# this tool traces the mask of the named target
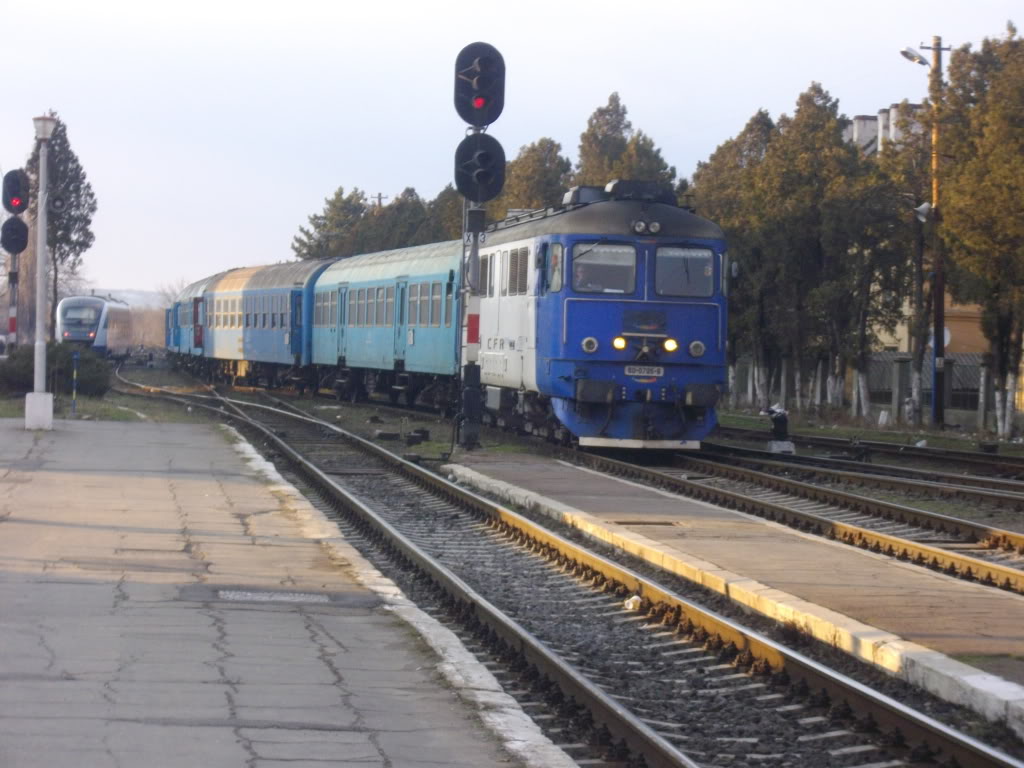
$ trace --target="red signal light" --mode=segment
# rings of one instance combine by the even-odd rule
[[[487,100],[484,96],[478,96],[473,97],[472,104],[475,109],[484,109],[487,105]]]
[[[11,206],[15,208],[20,208],[22,204],[22,198],[16,196],[11,198],[10,201]]]

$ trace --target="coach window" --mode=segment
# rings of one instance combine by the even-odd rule
[[[441,282],[434,282],[431,286],[431,325],[435,327],[440,327],[441,323]]]
[[[373,326],[375,323],[375,308],[376,304],[375,299],[376,293],[376,289],[370,288],[366,290],[367,295],[366,326]]]
[[[605,243],[578,243],[573,248],[573,289],[578,292],[589,293],[631,293],[635,291],[636,254],[634,246]]]
[[[408,326],[416,326],[418,318],[418,305],[419,286],[416,284],[410,284],[408,287],[409,300],[408,301]]]
[[[430,283],[422,283],[419,287],[420,289],[419,294],[420,298],[419,307],[419,318],[418,325],[422,327],[430,326]]]
[[[509,259],[509,251],[502,251],[500,264],[504,266],[503,270],[500,265],[499,268],[501,272],[501,296],[506,296],[508,293],[508,280],[510,260]]]
[[[560,291],[562,286],[563,262],[563,246],[558,243],[553,243],[550,248],[548,262],[548,289],[553,292]]]
[[[337,325],[338,301],[338,295],[336,291],[331,291],[329,294],[329,312],[324,322],[325,326],[331,327]],[[298,317],[301,318],[301,296],[298,303],[299,313]]]
[[[386,289],[385,307],[386,305],[385,316],[385,326],[393,326],[394,322],[394,307],[395,291],[394,286],[388,286]]]
[[[357,297],[356,314],[355,326],[360,327],[365,324],[365,289],[359,289],[355,292]]]
[[[489,269],[490,255],[482,255],[479,259],[479,275],[477,289],[475,293],[480,296],[486,296],[489,279]]]
[[[375,320],[377,326],[381,326],[385,325],[385,291],[384,287],[378,287],[376,290],[376,300],[377,298]]]
[[[285,328],[289,326],[288,315],[288,299],[287,295],[278,296],[278,306],[280,321],[280,327]]]
[[[241,326],[241,304],[240,300],[236,298],[237,299],[232,299],[233,327],[240,328]]]
[[[451,327],[452,315],[453,293],[453,282],[447,282],[445,290],[445,297],[444,320],[445,327]]]
[[[655,286],[657,295],[687,297],[710,297],[713,293],[713,254],[710,249],[698,248],[658,247],[656,255],[655,278]]]
[[[349,305],[348,310],[348,325],[353,326],[355,325],[357,313],[357,292],[351,289],[348,293],[348,301]]]

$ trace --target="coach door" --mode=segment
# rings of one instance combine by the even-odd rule
[[[192,315],[193,335],[193,347],[198,348],[203,348],[203,331],[202,318],[201,314],[203,301],[202,297],[193,299]]]
[[[407,301],[407,281],[398,281],[395,286],[394,329],[394,357],[396,361],[404,361],[406,351],[408,330],[407,323],[408,308]]]
[[[335,346],[335,358],[339,359],[344,356],[345,348],[346,318],[346,313],[348,310],[348,293],[346,287],[339,287],[336,292],[337,310],[331,314],[331,331],[334,336]]]
[[[293,291],[290,295],[290,327],[287,335],[289,342],[289,351],[292,356],[300,355],[302,351],[302,340],[303,336],[302,321],[302,295],[300,291]]]

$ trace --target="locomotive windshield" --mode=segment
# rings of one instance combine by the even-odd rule
[[[573,253],[573,289],[578,292],[591,293],[633,293],[635,289],[636,261],[636,252],[634,247],[629,245],[598,243],[581,243],[574,246]]]
[[[711,297],[714,289],[713,276],[713,253],[710,249],[670,247],[658,247],[656,256],[655,279],[656,293],[660,295],[686,297]]]
[[[100,311],[99,307],[92,305],[71,305],[65,307],[63,313],[63,322],[66,327],[84,327],[96,325],[99,319]]]

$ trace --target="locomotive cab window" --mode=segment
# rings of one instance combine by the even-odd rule
[[[547,278],[548,290],[552,292],[561,291],[562,284],[563,246],[557,243],[553,243],[550,248],[547,261]]]
[[[634,293],[636,284],[636,249],[630,245],[602,243],[578,243],[573,248],[573,289],[578,292],[587,293]]]
[[[697,248],[659,247],[656,254],[655,277],[655,287],[657,295],[685,297],[709,297],[713,295],[714,288],[713,275],[713,252],[709,249]]]

